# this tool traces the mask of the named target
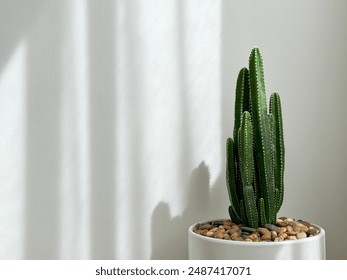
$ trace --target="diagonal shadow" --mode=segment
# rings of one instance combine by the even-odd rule
[[[37,0],[33,1],[28,5],[28,0],[5,0],[0,2],[0,36],[1,40],[0,49],[0,75],[12,53],[16,48],[16,47],[21,40],[26,39],[32,28],[36,25],[36,21],[39,17],[41,11],[45,11],[49,2],[44,0]]]
[[[115,49],[115,5],[114,1],[90,1],[88,6],[89,58],[89,79],[90,125],[89,129],[90,145],[90,157],[91,206],[91,259],[115,259],[115,209],[114,205],[115,187],[115,180],[114,176],[115,166],[115,110]]]
[[[61,108],[60,92],[62,84],[61,71],[53,71],[60,66],[62,59],[62,53],[58,51],[61,47],[62,19],[59,12],[64,12],[65,8],[63,2],[56,2],[55,5],[50,5],[34,27],[26,32],[27,40],[27,92],[26,115],[26,173],[25,238],[24,242],[26,259],[57,259],[59,243],[59,197],[60,163],[60,116]],[[50,22],[49,26],[39,25],[40,21],[45,23]],[[30,14],[27,10],[26,15]]]
[[[190,225],[198,221],[204,220],[208,217],[209,207],[209,181],[210,177],[209,170],[205,163],[201,162],[199,166],[192,171],[189,181],[185,189],[188,190],[187,197],[187,207],[180,216],[172,217],[168,204],[164,202],[160,202],[153,211],[152,218],[151,234],[152,236],[152,248],[151,259],[187,259],[188,255],[187,242],[187,230]]]

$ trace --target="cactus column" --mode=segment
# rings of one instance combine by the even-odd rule
[[[258,48],[254,48],[251,53],[249,61],[249,69],[245,68],[241,69],[237,81],[235,103],[235,114],[233,139],[228,138],[227,143],[227,185],[230,201],[229,212],[231,219],[235,222],[244,224],[253,227],[275,222],[277,213],[282,205],[283,199],[284,150],[283,129],[280,98],[278,93],[272,93],[270,100],[270,111],[267,110],[263,63],[262,57]]]

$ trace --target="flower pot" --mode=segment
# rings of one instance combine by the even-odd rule
[[[188,249],[189,259],[204,259],[211,260],[215,259],[246,260],[305,260],[322,260],[326,259],[325,244],[325,232],[322,227],[314,225],[321,231],[318,235],[298,240],[275,242],[253,242],[235,241],[212,238],[200,235],[192,231],[195,225],[195,224],[189,227],[188,234]]]

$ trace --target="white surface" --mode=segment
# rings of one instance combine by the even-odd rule
[[[194,224],[188,228],[188,244],[189,260],[210,260],[265,260],[326,260],[325,233],[324,229],[319,226],[317,226],[320,230],[319,234],[313,237],[309,237],[301,240],[276,242],[252,242],[234,241],[205,237],[193,232]]]
[[[323,226],[327,233],[327,259],[347,258],[347,243],[340,243],[341,233],[346,231],[347,163],[345,112],[347,80],[345,76],[347,57],[347,2],[342,0],[317,1],[255,1],[177,0],[147,1],[131,0],[105,1],[1,0],[0,9],[0,259],[187,259],[187,228],[193,222],[227,215],[228,202],[224,175],[225,139],[232,134],[234,91],[237,74],[240,68],[246,65],[251,48],[257,44],[263,53],[268,94],[275,90],[279,91],[283,105],[286,152],[285,201],[280,214],[305,219]]]

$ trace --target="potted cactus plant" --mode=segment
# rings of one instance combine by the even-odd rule
[[[192,225],[189,229],[188,246],[190,259],[325,259],[325,232],[321,227],[306,221],[285,217],[278,218],[277,214],[283,202],[284,192],[284,176],[285,154],[281,103],[279,94],[275,92],[270,96],[269,111],[267,107],[264,77],[263,60],[259,50],[256,46],[251,52],[249,60],[249,68],[242,68],[237,79],[236,90],[233,138],[228,138],[226,148],[226,183],[230,201],[229,212],[230,219],[202,222]]]

